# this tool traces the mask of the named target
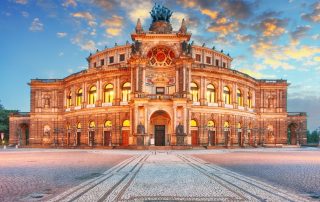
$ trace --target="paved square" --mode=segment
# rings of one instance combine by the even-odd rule
[[[0,173],[1,201],[35,201],[39,200],[52,201],[310,201],[314,199],[291,187],[287,188],[281,183],[270,181],[260,178],[265,171],[257,170],[254,177],[238,168],[234,165],[241,165],[240,160],[242,156],[246,156],[249,163],[256,156],[270,155],[268,157],[292,154],[308,154],[314,157],[304,160],[299,155],[296,160],[311,162],[319,171],[320,163],[316,156],[320,150],[306,151],[284,150],[240,150],[211,150],[189,151],[127,151],[115,150],[109,151],[103,150],[99,151],[89,150],[72,151],[60,150],[38,150],[6,152],[0,152],[1,156],[6,156],[6,165],[11,163],[7,156],[13,157],[17,156],[24,157],[28,163],[33,158],[38,159],[39,164],[31,166],[35,170],[39,169],[40,172],[34,173],[28,166],[16,168],[6,166]],[[16,178],[8,188],[6,180],[13,176]],[[22,168],[28,170],[21,176],[17,175]],[[275,166],[281,174],[281,163],[276,163]],[[68,172],[62,169],[62,165],[71,168]],[[51,187],[48,193],[44,193],[47,186]],[[38,158],[42,156],[48,156],[49,160]],[[255,165],[248,163],[249,167],[257,168]],[[11,188],[18,191],[21,187],[19,192],[12,192]],[[47,172],[41,171],[41,168],[46,168]],[[233,167],[228,168],[228,161]],[[18,162],[12,163],[18,167]],[[292,178],[291,172],[287,171]],[[65,176],[65,179],[58,177]],[[56,186],[61,188],[54,188]]]

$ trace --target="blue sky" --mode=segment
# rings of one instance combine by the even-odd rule
[[[288,110],[296,112],[305,110],[308,114],[308,128],[312,130],[320,126],[320,2],[313,0],[212,0],[179,0],[175,1],[155,0],[59,0],[55,1],[39,0],[2,0],[0,4],[0,101],[7,109],[18,109],[22,111],[29,111],[30,99],[30,89],[27,83],[34,78],[62,78],[87,67],[86,57],[97,49],[114,46],[115,43],[124,44],[127,40],[131,42],[130,33],[132,33],[137,19],[141,19],[144,29],[148,30],[151,19],[149,12],[155,2],[163,4],[174,11],[171,22],[175,31],[179,28],[182,18],[186,19],[189,29],[196,44],[205,44],[209,47],[215,46],[219,50],[223,49],[225,53],[229,53],[234,59],[232,68],[245,72],[257,78],[274,79],[286,79],[291,84],[288,91]]]

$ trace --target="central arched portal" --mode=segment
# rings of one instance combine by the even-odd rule
[[[158,110],[151,115],[150,120],[150,132],[154,134],[154,145],[157,146],[162,146],[169,145],[170,139],[169,131],[170,131],[171,124],[171,120],[170,115],[166,112],[162,110]]]

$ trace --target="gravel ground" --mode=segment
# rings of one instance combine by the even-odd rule
[[[46,199],[64,191],[69,188],[89,179],[97,176],[115,165],[131,156],[126,154],[110,152],[77,151],[67,150],[28,150],[12,151],[8,150],[0,152],[0,201],[36,200],[41,198]]]
[[[202,153],[193,155],[206,161],[233,171],[265,182],[280,186],[286,189],[297,193],[311,196],[316,199],[320,199],[320,150],[315,148],[313,152],[307,149],[299,149],[299,151],[278,150],[277,152],[265,150],[266,151],[240,151],[220,153],[216,153],[206,154]]]

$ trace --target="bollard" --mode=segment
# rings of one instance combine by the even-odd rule
[[[5,144],[3,149],[6,149],[6,145]]]

